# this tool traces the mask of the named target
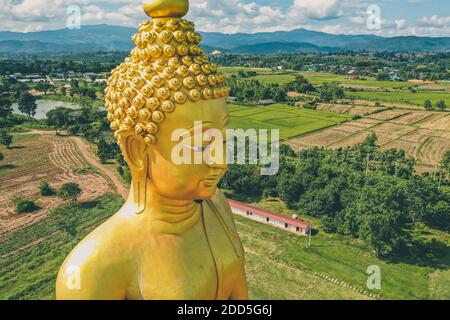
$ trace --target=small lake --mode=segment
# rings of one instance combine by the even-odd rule
[[[78,104],[58,101],[46,100],[37,100],[36,102],[37,106],[36,115],[33,117],[36,119],[46,119],[46,113],[51,110],[55,109],[58,107],[62,107],[74,109],[78,109],[80,107]],[[21,114],[18,108],[18,105],[19,104],[15,103],[11,106],[13,107],[13,112],[19,114]]]

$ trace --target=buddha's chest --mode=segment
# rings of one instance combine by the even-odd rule
[[[143,299],[195,300],[200,299],[228,299],[235,284],[243,259],[241,254],[230,236],[229,230],[213,212],[205,211],[204,215],[194,227],[181,235],[161,235],[153,238],[147,248],[142,250],[140,258],[137,278],[138,294]]]

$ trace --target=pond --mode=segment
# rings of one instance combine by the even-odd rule
[[[46,119],[46,113],[51,110],[55,109],[58,107],[62,107],[74,109],[78,109],[79,105],[75,103],[71,103],[58,101],[46,100],[37,100],[36,103],[38,107],[37,106],[36,115],[33,117],[36,119]],[[18,104],[14,102],[13,107],[14,113],[16,113],[21,114],[18,108]]]

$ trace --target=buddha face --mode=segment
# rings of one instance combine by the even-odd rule
[[[148,178],[156,191],[162,196],[182,200],[206,200],[214,196],[219,182],[227,170],[227,166],[224,161],[215,164],[202,162],[201,164],[175,164],[172,158],[172,152],[175,147],[180,145],[180,141],[172,141],[172,135],[175,130],[183,130],[194,140],[196,135],[202,135],[210,129],[215,129],[221,132],[224,138],[228,122],[228,111],[225,98],[206,101],[201,100],[195,103],[188,103],[178,106],[174,112],[167,115],[157,135],[157,143],[147,148],[149,162],[148,169]],[[186,150],[182,151],[192,153],[192,159],[198,152],[203,154],[203,150],[186,145]],[[201,147],[205,147],[211,142],[205,141]],[[220,141],[221,148],[225,148],[224,142]],[[197,125],[201,122],[201,128]]]

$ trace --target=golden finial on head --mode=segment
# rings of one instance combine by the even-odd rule
[[[182,17],[186,15],[189,9],[189,0],[144,0],[143,2],[144,10],[149,17],[154,18]]]

